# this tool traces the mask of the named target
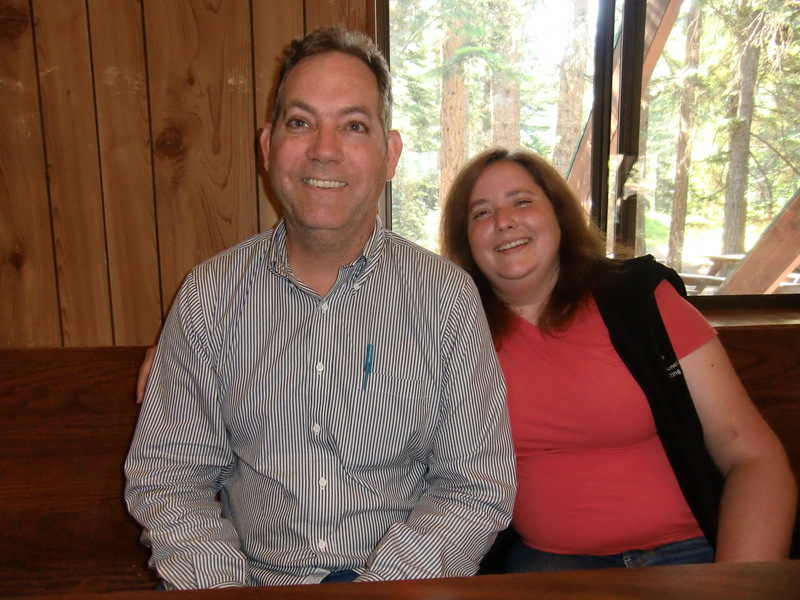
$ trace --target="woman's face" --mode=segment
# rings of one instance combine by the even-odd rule
[[[558,275],[558,256],[561,234],[552,203],[544,191],[533,179],[525,168],[515,162],[506,160],[491,164],[479,176],[472,190],[468,205],[468,239],[474,260],[501,299],[512,304],[524,302],[526,294],[540,295],[544,291],[549,292]]]

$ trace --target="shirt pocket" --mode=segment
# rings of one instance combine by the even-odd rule
[[[343,429],[337,440],[343,464],[349,470],[391,469],[404,466],[412,462],[426,461],[436,421],[437,404],[430,383],[424,380],[399,378],[376,371],[370,374],[366,389],[359,388],[351,397],[349,404],[348,426]]]

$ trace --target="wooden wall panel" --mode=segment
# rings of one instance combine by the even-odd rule
[[[161,325],[162,308],[158,261],[150,139],[150,127],[144,45],[142,6],[138,0],[88,0],[98,120],[103,191],[115,345],[140,345],[153,343]]]
[[[321,26],[342,25],[372,34],[368,24],[369,3],[362,0],[306,0],[306,27],[309,31]]]
[[[374,34],[374,0],[235,0],[0,0],[0,281],[0,347],[152,344],[180,283],[193,265],[255,233],[273,226],[280,211],[267,186],[258,152],[258,134],[267,119],[267,106],[281,49],[292,38],[318,26],[344,24]]]
[[[270,95],[276,82],[278,73],[279,58],[285,45],[293,38],[304,35],[304,14],[302,2],[275,3],[271,0],[253,0],[253,45],[255,76],[255,109],[257,128],[256,135],[259,136],[263,125],[271,120],[271,112]],[[270,229],[277,221],[281,212],[278,202],[269,186],[256,137],[255,149],[259,179],[259,218],[260,230]]]
[[[258,226],[256,215],[257,196],[254,151],[255,126],[254,119],[250,10],[244,2],[188,0],[148,0],[145,5],[154,148],[154,157],[162,280],[167,310],[173,294],[189,269],[199,262],[255,233]]]
[[[13,0],[0,2],[0,127],[0,298],[0,337],[6,346],[61,346],[60,321],[56,287],[49,205],[46,180],[32,24],[28,0]]]
[[[38,0],[33,2],[48,175],[64,346],[109,345],[113,343],[109,289],[98,156],[98,146],[86,7],[84,0]]]

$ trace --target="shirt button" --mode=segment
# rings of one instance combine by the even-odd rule
[[[315,370],[316,370],[318,374],[320,374],[324,371],[325,367],[323,363],[320,362],[315,365]]]
[[[326,541],[321,539],[321,540],[318,541],[318,546],[319,550],[323,551],[326,550],[327,546],[327,542]]]
[[[322,302],[319,306],[319,310],[323,313],[325,313],[327,312],[329,308],[329,304],[326,302]]]
[[[318,482],[320,487],[324,488],[327,484],[327,480],[323,477],[321,478],[320,478]]]
[[[321,430],[321,426],[317,423],[314,423],[312,427],[312,431],[316,434],[319,434]]]

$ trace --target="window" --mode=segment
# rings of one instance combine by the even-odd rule
[[[392,0],[388,3],[390,56],[396,98],[394,120],[404,137],[404,155],[391,188],[391,228],[435,251],[439,200],[465,159],[491,145],[524,146],[550,159],[566,176],[590,214],[607,231],[610,255],[627,256],[649,253],[682,273],[691,294],[762,294],[800,291],[800,199],[800,29],[800,3],[777,0],[754,0],[746,4],[733,0],[490,0]]]

